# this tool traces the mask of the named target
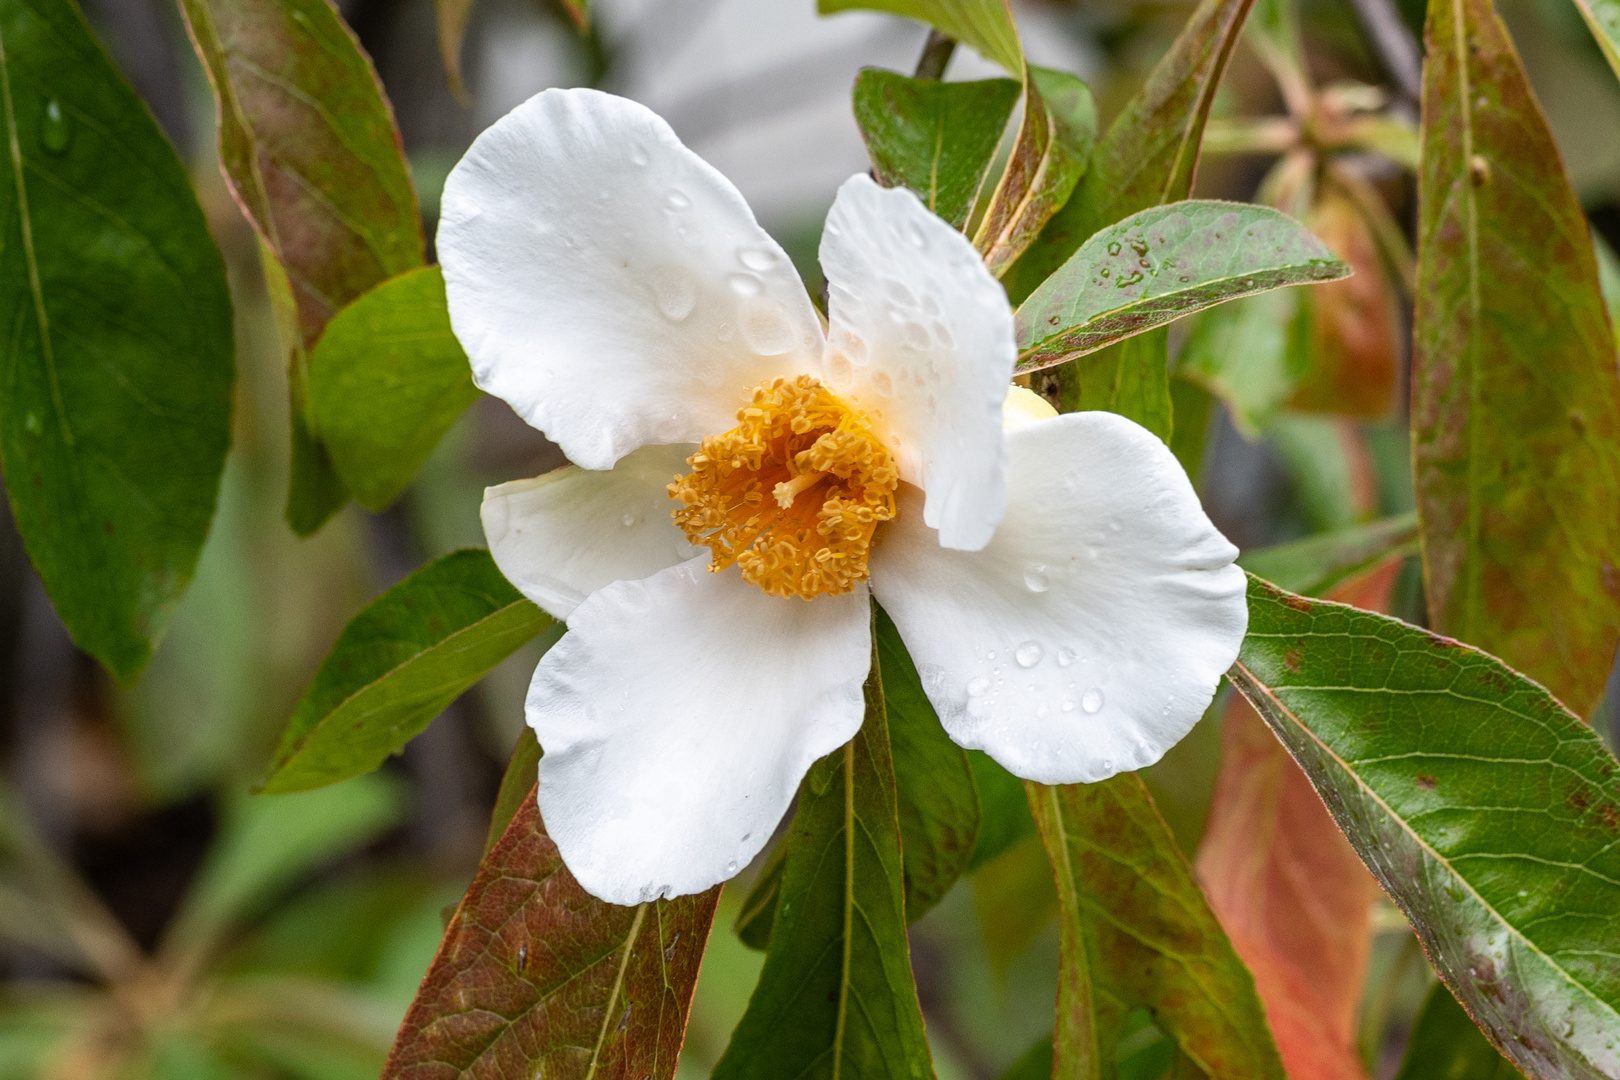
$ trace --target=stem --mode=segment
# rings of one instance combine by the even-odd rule
[[[914,78],[921,80],[930,80],[937,81],[942,78],[956,47],[956,40],[938,30],[934,29],[930,31],[914,72]]]

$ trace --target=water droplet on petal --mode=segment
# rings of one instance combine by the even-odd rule
[[[740,320],[743,339],[755,353],[762,356],[776,356],[787,352],[793,348],[796,336],[779,303],[773,300],[756,300],[750,304]]]
[[[1020,644],[1015,651],[1015,660],[1022,668],[1031,668],[1039,662],[1044,654],[1044,650],[1040,643],[1033,640],[1029,640]]]
[[[745,247],[738,250],[739,261],[748,269],[761,272],[771,269],[776,263],[776,256],[771,252],[765,249]]]
[[[646,274],[646,283],[653,295],[654,302],[661,314],[671,321],[678,323],[684,321],[695,308],[697,297],[697,287],[692,278],[682,270],[672,267],[655,267]]]
[[[621,524],[626,527],[632,527],[637,524],[638,520],[637,514],[627,513],[621,517]]]
[[[752,297],[761,295],[764,291],[764,284],[756,275],[739,273],[728,275],[727,282],[732,291],[740,296]]]
[[[1061,708],[1063,712],[1073,712],[1077,707],[1076,701],[1066,697],[1062,700]]]
[[[894,388],[892,380],[888,373],[880,371],[874,374],[871,379],[871,384],[875,392],[884,397],[892,397]]]
[[[1100,711],[1104,703],[1104,695],[1100,688],[1092,687],[1085,691],[1081,699],[1081,708],[1088,714],[1094,714]]]
[[[1042,702],[1035,711],[1037,718],[1046,718],[1050,712],[1049,706]]]
[[[1026,587],[1030,592],[1043,593],[1049,590],[1051,585],[1046,565],[1036,563],[1026,567],[1024,573],[1024,582]]]
[[[911,349],[921,351],[928,349],[932,343],[932,339],[928,329],[920,323],[912,321],[907,321],[904,326],[903,333],[906,346]]]
[[[908,240],[920,250],[925,250],[928,246],[928,240],[926,235],[918,224],[912,223],[907,226],[906,232]]]
[[[665,194],[665,205],[672,210],[684,210],[691,206],[691,199],[678,189],[673,189]]]
[[[989,689],[990,683],[988,678],[980,676],[967,683],[966,690],[970,697],[978,697],[982,695]]]
[[[994,651],[989,651],[986,655],[986,659],[992,661],[996,659],[997,653]]]
[[[649,162],[648,155],[642,147],[638,146],[632,148],[630,158],[632,164],[638,167],[645,167]]]
[[[1065,668],[1072,666],[1079,659],[1076,650],[1066,646],[1059,649],[1056,659],[1059,666]]]

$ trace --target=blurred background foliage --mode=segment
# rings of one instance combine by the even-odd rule
[[[9,779],[0,801],[0,1077],[374,1077],[441,934],[444,916],[476,869],[503,766],[521,727],[522,695],[546,634],[465,695],[379,773],[302,795],[251,797],[288,715],[339,631],[370,599],[431,558],[482,541],[477,510],[483,486],[559,466],[559,451],[489,397],[464,416],[399,503],[380,515],[349,505],[312,539],[296,539],[282,520],[288,453],[287,385],[253,237],[218,175],[209,88],[168,0],[83,0],[86,16],[186,160],[230,271],[239,354],[235,435],[218,511],[195,581],[147,672],[125,691],[70,643],[6,520],[0,520],[0,731]],[[1269,203],[1303,220],[1359,272],[1346,282],[1235,301],[1175,326],[1177,451],[1194,474],[1211,517],[1245,552],[1413,509],[1406,422],[1411,306],[1417,55],[1424,0],[1301,0],[1297,10],[1260,4],[1217,99],[1195,195]],[[816,290],[815,242],[838,182],[868,165],[848,97],[860,66],[911,70],[927,30],[904,19],[860,12],[818,19],[811,0],[598,0],[583,34],[557,0],[481,0],[472,11],[462,59],[466,96],[453,94],[441,66],[433,0],[346,0],[338,5],[375,62],[397,114],[430,238],[444,176],[479,130],[546,86],[596,85],[643,101],[666,117],[686,143],[732,178]],[[1040,842],[1028,831],[1007,836],[912,932],[913,961],[941,1080],[999,1077],[1050,1031],[1057,972],[1056,894]],[[1610,243],[1620,241],[1620,85],[1567,0],[1500,2],[1588,216]],[[1088,79],[1105,128],[1185,22],[1190,2],[1016,2],[1029,59]],[[1433,978],[1403,918],[1380,899],[1356,1030],[1369,1075],[1392,1077]],[[741,1016],[763,959],[730,932],[750,879],[727,887],[698,988],[680,1077],[706,1076]],[[1201,725],[1145,777],[1184,851],[1198,853],[1221,759],[1224,693]],[[1147,1022],[1120,1058],[1120,1077],[1149,1080],[1169,1067],[1162,1036]],[[1390,610],[1422,623],[1421,576],[1410,559],[1391,583]],[[997,68],[959,48],[946,77],[993,77]],[[1600,243],[1607,287],[1620,288],[1613,252]],[[1620,718],[1601,707],[1595,724],[1610,737]]]

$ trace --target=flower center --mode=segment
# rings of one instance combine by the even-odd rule
[[[755,389],[751,403],[737,412],[738,428],[705,439],[688,461],[693,472],[669,485],[669,495],[684,505],[674,511],[674,520],[692,543],[706,545],[714,552],[709,570],[717,572],[737,562],[745,579],[773,595],[802,597],[846,593],[868,576],[868,556],[875,525],[893,517],[899,474],[886,448],[877,440],[864,418],[813,377],[801,376]]]

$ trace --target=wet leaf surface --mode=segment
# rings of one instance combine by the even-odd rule
[[[1018,308],[1015,321],[1021,353],[1016,370],[1021,374],[1053,366],[1214,305],[1289,285],[1335,280],[1351,270],[1301,224],[1268,207],[1212,201],[1185,201],[1142,211],[1095,234]]]
[[[110,63],[73,4],[62,0],[15,0],[0,7],[0,85],[9,149],[0,184],[0,299],[9,315],[3,389],[0,393],[0,454],[16,527],[57,612],[76,642],[126,683],[140,673],[191,578],[211,521],[230,437],[234,359],[232,316],[222,261],[180,161],[143,104]]]

